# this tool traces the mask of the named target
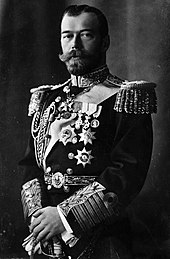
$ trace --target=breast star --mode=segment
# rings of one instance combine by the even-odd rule
[[[63,143],[65,146],[68,142],[72,142],[72,140],[75,136],[76,138],[76,133],[74,132],[74,128],[72,128],[69,124],[67,127],[63,128],[59,135],[59,141]]]
[[[79,134],[80,138],[81,137],[79,141],[81,142],[82,140],[84,142],[84,146],[85,145],[88,143],[92,144],[92,140],[96,139],[95,135],[94,137],[95,132],[92,132],[90,128],[88,130],[84,130],[83,128],[82,133]]]
[[[82,151],[78,150],[77,151],[78,154],[74,157],[79,161],[77,161],[77,165],[80,164],[84,165],[82,166],[85,167],[87,163],[88,164],[91,164],[91,159],[94,158],[91,154],[92,151],[90,150],[91,151],[86,151],[85,146]]]

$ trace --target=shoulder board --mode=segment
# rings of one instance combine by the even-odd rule
[[[157,109],[157,100],[155,90],[156,84],[151,82],[143,81],[124,81],[121,85],[121,86],[117,94],[116,100],[114,108],[117,112],[121,112],[125,111],[126,113],[143,114],[156,113]]]
[[[35,112],[39,111],[39,110],[42,105],[43,101],[45,98],[46,93],[60,88],[64,86],[69,83],[71,79],[68,80],[62,84],[54,85],[42,85],[38,87],[34,88],[33,87],[30,91],[31,93],[30,104],[29,102],[28,112],[28,116],[32,116]]]

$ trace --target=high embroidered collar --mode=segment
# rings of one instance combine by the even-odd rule
[[[98,84],[102,82],[106,79],[109,74],[109,70],[107,66],[108,65],[105,65],[90,73],[86,74],[82,76],[78,76],[72,75],[71,76],[72,85],[82,88],[85,88],[91,86],[95,84]]]

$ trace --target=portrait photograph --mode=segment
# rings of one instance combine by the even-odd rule
[[[170,0],[104,0],[0,0],[0,259],[39,259],[44,258],[71,259],[170,259],[170,101]]]

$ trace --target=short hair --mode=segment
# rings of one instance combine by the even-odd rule
[[[108,23],[106,18],[104,14],[98,9],[92,6],[86,5],[71,5],[67,7],[64,12],[62,18],[63,20],[63,18],[66,14],[70,16],[77,16],[81,14],[82,13],[95,13],[97,17],[99,24],[99,31],[101,35],[102,39],[103,38],[108,35],[108,31],[109,31],[108,27]]]

